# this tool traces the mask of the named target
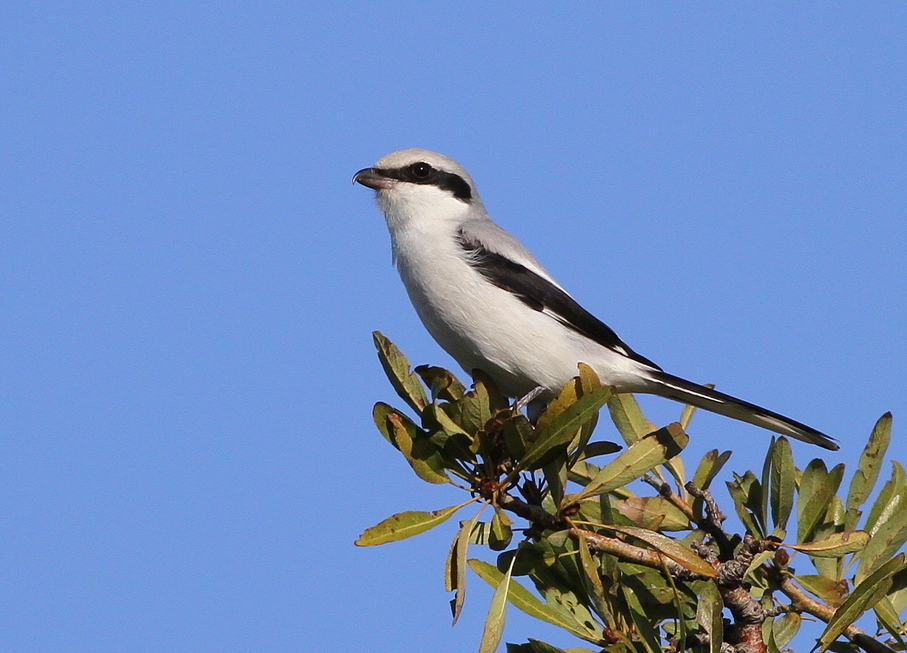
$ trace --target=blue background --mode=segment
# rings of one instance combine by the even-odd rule
[[[366,550],[351,546],[360,531],[396,511],[445,507],[461,500],[458,491],[421,484],[371,425],[371,404],[396,400],[374,357],[370,332],[379,328],[416,362],[454,366],[422,329],[391,266],[386,229],[367,189],[350,186],[351,175],[391,150],[416,146],[446,152],[469,169],[493,217],[520,238],[585,306],[615,328],[631,346],[669,370],[791,415],[842,440],[839,455],[794,444],[800,466],[816,455],[852,466],[876,418],[895,411],[894,455],[905,459],[907,280],[907,7],[897,3],[499,3],[493,8],[470,3],[32,2],[0,7],[0,648],[6,651],[474,651],[490,592],[472,576],[463,621],[451,631],[441,571],[455,522],[410,541]],[[691,427],[690,463],[713,446],[737,451],[728,468],[740,471],[760,463],[768,432],[700,412]],[[568,647],[579,642],[511,611],[505,638],[517,642],[531,635]],[[644,405],[658,423],[675,420],[679,405],[655,398]]]

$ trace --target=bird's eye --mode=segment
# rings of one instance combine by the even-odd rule
[[[424,179],[428,177],[434,169],[430,165],[424,162],[418,162],[410,165],[410,171],[414,177],[420,179]]]

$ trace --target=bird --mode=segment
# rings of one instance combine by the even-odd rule
[[[384,215],[391,238],[393,260],[417,314],[432,337],[468,374],[481,369],[509,398],[534,397],[545,405],[577,372],[578,362],[588,364],[605,384],[620,393],[645,393],[658,395],[748,423],[833,451],[839,448],[834,439],[809,426],[756,405],[668,373],[624,343],[613,330],[581,306],[516,238],[492,221],[468,172],[453,159],[430,150],[411,148],[393,152],[354,174],[352,181],[374,190],[377,203]]]

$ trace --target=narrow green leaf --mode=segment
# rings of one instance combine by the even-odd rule
[[[656,430],[655,426],[645,418],[634,396],[628,393],[618,393],[609,398],[608,405],[612,420],[627,444],[632,444],[644,436]]]
[[[766,533],[769,531],[769,508],[771,496],[771,465],[773,458],[773,453],[778,443],[778,437],[772,436],[769,447],[768,447],[763,465],[760,484],[762,491],[761,496],[761,500],[758,512],[758,518]]]
[[[390,383],[399,396],[419,414],[429,402],[424,389],[418,377],[412,373],[408,360],[396,346],[380,332],[376,331],[372,334],[381,364]]]
[[[699,584],[696,620],[709,637],[709,646],[708,653],[720,653],[723,640],[723,603],[717,587],[713,582],[707,581]]]
[[[844,471],[844,465],[840,464],[826,472],[825,462],[819,459],[814,459],[808,465],[801,477],[798,504],[798,531],[797,540],[802,543],[808,541],[813,535],[815,530],[826,515],[829,507],[833,505],[833,500],[842,480]]]
[[[892,476],[881,489],[867,517],[864,527],[872,536],[882,524],[890,519],[891,515],[895,513],[903,495],[907,492],[907,479],[903,468],[897,461],[892,461]]]
[[[591,587],[590,595],[594,594],[601,595],[605,592],[601,578],[598,565],[596,560],[592,555],[585,537],[579,537],[577,543],[582,568]]]
[[[898,643],[897,649],[902,651],[907,649],[907,643],[902,635],[907,634],[907,624],[902,624],[899,614],[890,600],[890,597],[886,596],[881,599],[874,607],[873,609],[878,620],[889,633]]]
[[[898,614],[902,614],[907,607],[907,571],[897,574],[893,579],[893,584],[888,597]]]
[[[693,415],[697,409],[697,407],[690,405],[685,405],[682,410],[680,417],[678,421],[685,430],[687,429],[691,420]]]
[[[684,618],[686,605],[691,597],[683,594],[678,588],[671,573],[669,571],[666,564],[663,564],[664,576],[672,593],[675,612],[675,625],[676,629],[675,634],[678,642],[687,642],[688,633],[687,630],[687,619]],[[689,591],[685,584],[684,589]]]
[[[772,451],[771,478],[770,486],[772,522],[775,528],[786,529],[789,518],[793,508],[795,485],[795,470],[793,457],[789,441],[782,436],[776,441]]]
[[[629,526],[619,526],[611,524],[605,527],[609,529],[639,539],[685,568],[693,572],[709,578],[715,578],[717,573],[711,565],[689,549],[678,542],[659,533],[647,529]]]
[[[862,453],[856,470],[851,481],[846,503],[847,519],[845,526],[850,531],[855,527],[859,517],[859,509],[871,493],[877,481],[883,459],[890,442],[892,422],[892,414],[888,411],[878,420]]]
[[[731,456],[732,451],[726,451],[719,454],[717,449],[713,449],[706,453],[699,465],[694,475],[693,480],[694,485],[701,489],[708,489],[712,481],[717,475]]]
[[[844,555],[858,551],[864,548],[870,539],[869,533],[862,531],[845,531],[843,532],[835,532],[820,540],[799,544],[785,544],[786,547],[802,552],[815,557],[838,558]]]
[[[567,651],[556,647],[547,643],[529,638],[527,644],[518,645],[507,643],[507,653],[579,653],[580,649],[571,649]],[[588,653],[595,653],[588,649],[581,649],[584,651],[588,651]]]
[[[499,645],[505,624],[507,603],[513,567],[516,556],[513,556],[506,572],[496,588],[491,601],[485,623],[478,653],[494,653]]]
[[[454,539],[449,556],[449,561],[446,571],[446,590],[456,592],[451,602],[453,625],[457,623],[465,601],[466,589],[466,572],[468,548],[480,515],[484,511],[484,506],[470,519],[462,523],[459,531]]]
[[[627,449],[599,471],[580,493],[567,498],[572,504],[591,496],[607,493],[640,477],[654,467],[677,455],[687,444],[689,439],[678,423],[672,423],[665,427],[657,430],[630,445]]]
[[[886,595],[892,584],[892,576],[907,567],[907,553],[901,553],[882,565],[856,586],[846,601],[836,610],[819,639],[820,651],[826,650],[844,631],[849,625],[853,623],[867,610],[871,608]]]
[[[607,441],[598,441],[588,443],[583,449],[582,454],[578,460],[586,460],[593,457],[615,453],[620,451],[622,447],[615,443]]]
[[[748,471],[741,476],[735,473],[733,481],[725,482],[734,503],[734,507],[737,514],[747,531],[757,537],[764,539],[765,535],[764,525],[758,522],[758,517],[762,504],[762,487],[752,472]]]
[[[440,510],[431,512],[417,511],[408,511],[396,514],[365,530],[355,542],[356,546],[372,546],[400,540],[414,536],[431,529],[449,519],[457,510],[473,501],[472,499],[466,502]]]
[[[513,605],[532,617],[564,629],[578,637],[595,644],[600,644],[600,637],[575,620],[569,618],[560,612],[543,603],[517,581],[511,580],[508,598]],[[469,565],[480,577],[494,587],[498,586],[504,575],[494,565],[475,559],[469,559]]]
[[[646,609],[643,608],[638,594],[621,585],[620,590],[629,610],[630,615],[639,637],[640,642],[646,653],[663,653],[663,650],[658,633]]]
[[[892,498],[898,497],[898,501],[891,501],[891,509],[883,511],[876,522],[871,539],[861,552],[859,558],[860,562],[855,578],[858,583],[882,562],[898,551],[907,540],[907,521],[904,517],[907,506],[907,491]]]
[[[446,592],[456,591],[461,585],[456,559],[456,549],[460,531],[458,531],[451,543],[445,563],[444,576],[444,587]],[[452,612],[454,606],[451,600]]]
[[[606,386],[593,391],[583,396],[553,419],[536,428],[536,439],[528,448],[521,462],[524,469],[534,469],[533,465],[555,447],[567,445],[572,439],[577,429],[586,421],[592,418],[608,399],[611,393],[611,388]]]
[[[567,459],[561,455],[541,466],[544,478],[548,486],[548,492],[551,502],[555,505],[560,505],[563,499],[568,477],[567,468]]]

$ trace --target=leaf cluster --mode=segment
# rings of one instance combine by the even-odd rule
[[[412,370],[403,354],[379,332],[374,334],[379,359],[394,389],[416,417],[381,402],[375,405],[374,420],[385,440],[398,449],[417,476],[430,484],[450,484],[468,493],[461,503],[431,512],[401,512],[366,530],[356,543],[364,547],[404,539],[438,526],[468,505],[479,504],[473,516],[460,522],[445,561],[445,589],[454,593],[450,605],[455,623],[465,600],[467,567],[495,588],[478,651],[489,653],[499,646],[508,604],[569,632],[593,647],[569,649],[575,653],[599,650],[654,653],[665,651],[782,651],[808,618],[826,623],[816,646],[837,651],[904,650],[907,631],[901,616],[907,606],[907,554],[899,553],[907,538],[907,477],[901,464],[893,461],[890,479],[875,493],[891,433],[890,413],[878,420],[844,496],[840,494],[845,469],[842,463],[830,469],[819,458],[798,469],[786,438],[772,439],[761,473],[734,473],[726,485],[745,534],[729,533],[710,489],[732,453],[710,450],[688,477],[681,455],[693,409],[686,406],[677,422],[658,428],[646,419],[632,395],[612,393],[585,364],[534,422],[499,392],[490,379],[477,372],[469,390],[448,370],[423,365]],[[606,406],[622,443],[592,440],[600,409]],[[508,644],[508,653],[556,653],[559,649],[534,639],[520,645]],[[498,552],[495,563],[469,558],[470,544]],[[868,635],[853,623],[871,609],[877,632]]]

